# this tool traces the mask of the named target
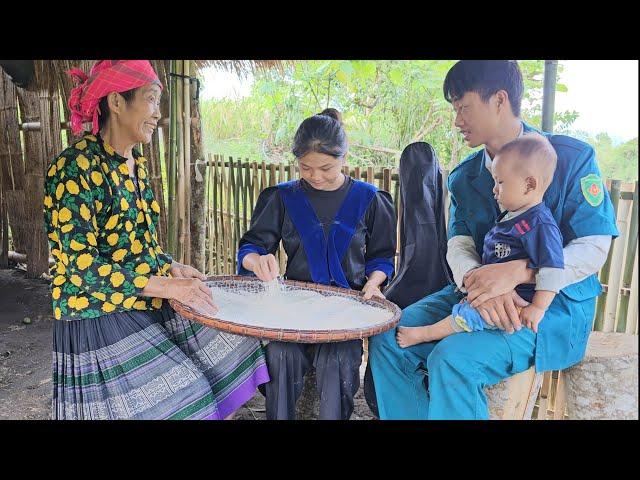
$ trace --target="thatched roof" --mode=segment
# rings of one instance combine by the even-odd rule
[[[276,60],[196,60],[196,64],[199,69],[210,67],[215,67],[229,71],[234,72],[240,76],[244,77],[249,73],[259,71],[265,71],[275,69],[282,72],[285,65],[292,62],[290,61]]]
[[[32,77],[32,81],[23,86],[30,90],[44,87],[51,91],[60,85],[63,91],[69,91],[72,85],[66,71],[71,68],[79,68],[88,72],[96,60],[25,60],[23,61],[2,61],[5,69],[11,76],[13,69],[16,73],[20,73],[23,78]],[[292,62],[279,60],[195,60],[198,70],[209,67],[217,67],[237,74],[242,77],[246,77],[250,73],[275,69],[283,72],[285,65]],[[162,79],[163,71],[168,69],[168,60],[151,60]]]

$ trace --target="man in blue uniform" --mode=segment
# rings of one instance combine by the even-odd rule
[[[516,61],[461,61],[452,67],[444,81],[444,95],[456,111],[455,124],[470,147],[485,146],[461,162],[450,174],[448,184],[451,197],[447,258],[456,282],[404,309],[399,326],[419,326],[432,324],[447,316],[467,291],[469,300],[487,323],[498,328],[450,336],[438,342],[421,343],[402,350],[396,342],[394,330],[371,338],[369,353],[381,419],[488,419],[488,408],[484,388],[535,365],[537,372],[567,368],[583,358],[593,319],[596,297],[602,291],[596,274],[606,259],[612,238],[618,235],[613,208],[608,193],[604,187],[592,147],[571,137],[545,134],[557,153],[557,168],[552,182],[543,198],[559,227],[563,238],[564,269],[552,269],[542,278],[543,272],[528,268],[528,259],[481,266],[484,237],[501,213],[492,193],[494,183],[490,172],[492,157],[503,145],[534,129],[519,118],[523,86],[522,76]],[[528,304],[515,291],[516,286],[525,283],[545,283],[552,291],[560,291],[546,312],[537,334],[522,326],[516,307]]]

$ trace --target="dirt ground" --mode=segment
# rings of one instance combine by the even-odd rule
[[[50,419],[51,395],[52,324],[55,320],[52,315],[49,283],[43,280],[27,279],[24,271],[16,269],[0,270],[0,419],[25,420]],[[265,419],[264,406],[264,398],[259,392],[234,416],[238,420],[256,420]],[[361,368],[361,386],[355,398],[355,408],[351,420],[374,419],[365,401],[362,386],[362,378],[365,368]]]

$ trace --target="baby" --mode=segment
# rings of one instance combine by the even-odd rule
[[[495,225],[484,237],[482,265],[506,262],[521,259],[529,259],[528,267],[533,269],[564,268],[562,235],[550,211],[543,202],[543,196],[552,181],[557,161],[557,155],[549,142],[540,134],[527,134],[503,146],[497,153],[492,163],[492,173],[495,183],[493,191],[495,198],[504,211],[497,220]],[[432,325],[417,327],[398,327],[396,338],[399,346],[405,348],[420,343],[439,340],[455,333],[497,328],[486,323],[477,310],[464,299],[454,306],[450,316]],[[539,324],[557,292],[538,288],[538,276],[536,284],[521,284],[516,287],[516,292],[530,304],[519,311],[523,325],[537,333]]]

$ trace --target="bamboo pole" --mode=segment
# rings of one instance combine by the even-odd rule
[[[8,218],[6,214],[6,207],[3,183],[3,175],[1,167],[0,170],[0,268],[4,269],[8,268],[8,252],[9,248],[8,241]]]
[[[178,205],[178,238],[177,249],[180,263],[186,263],[185,247],[186,241],[186,182],[184,140],[184,119],[183,115],[184,107],[184,93],[183,82],[177,80],[177,109],[176,113],[177,121],[177,137],[178,153],[177,157],[178,183],[177,189]],[[183,75],[183,61],[179,60],[176,65],[176,74]]]
[[[21,220],[25,223],[29,240],[27,244],[26,252],[30,260],[27,265],[27,278],[39,278],[42,273],[48,273],[48,241],[43,227],[42,212],[42,201],[44,197],[45,151],[48,147],[46,138],[50,136],[50,130],[46,129],[42,132],[25,132],[25,158],[29,160],[25,164],[25,195],[24,216]],[[27,119],[37,119],[44,113],[47,117],[44,122],[49,121],[49,105],[48,94],[41,99],[40,93],[44,90],[31,91],[20,88],[18,92],[19,105],[21,114]]]
[[[215,270],[215,274],[221,274],[222,248],[221,240],[222,234],[220,223],[221,216],[218,212],[222,210],[222,203],[219,199],[221,195],[220,183],[218,165],[219,162],[218,155],[213,155],[213,183],[214,187],[213,192],[213,208],[215,227],[215,263],[216,261]]]
[[[626,328],[625,333],[630,334],[638,334],[638,291],[639,287],[638,282],[638,255],[636,251],[634,262],[633,274],[631,283],[629,303],[627,317]]]
[[[168,206],[167,245],[170,252],[178,257],[177,244],[177,200],[176,196],[177,170],[177,135],[178,131],[177,122],[177,82],[175,77],[170,76],[170,117],[168,163],[167,176],[168,198]],[[176,69],[176,60],[170,60],[170,73],[175,73]]]
[[[619,204],[617,224],[620,235],[615,243],[612,247],[613,251],[609,281],[607,285],[607,298],[604,311],[603,332],[611,332],[615,330],[616,316],[617,307],[620,291],[624,253],[626,246],[625,240],[627,235],[628,227],[628,216],[630,208],[630,202],[624,201]]]
[[[602,331],[604,324],[604,313],[608,295],[609,289],[605,292],[601,293],[597,300],[595,319],[593,329],[595,331]],[[614,237],[611,244],[606,261],[599,273],[599,279],[602,284],[609,286],[611,265],[614,249],[616,239]],[[614,212],[614,216],[618,216],[619,203],[620,199],[620,181],[616,180],[610,182],[610,195]]]
[[[230,256],[232,251],[232,234],[230,210],[231,210],[231,199],[230,176],[233,169],[231,166],[228,173],[227,171],[223,177],[223,191],[226,192],[225,211],[225,240],[224,257],[225,273],[230,274],[234,273],[229,263]],[[230,165],[232,160],[230,157]]]
[[[260,192],[266,188],[267,188],[266,164],[266,163],[263,160],[260,166],[261,170],[261,178],[260,176],[261,181],[260,188]]]
[[[276,177],[276,166],[274,163],[270,163],[272,164],[269,164],[269,187],[275,186],[277,182]]]
[[[248,226],[248,217],[250,214],[250,209],[253,205],[253,201],[249,205],[249,193],[252,189],[251,188],[251,175],[250,166],[248,163],[243,166],[244,170],[244,187],[242,191],[243,226],[242,234],[246,233]]]
[[[631,210],[627,239],[626,252],[624,264],[624,272],[622,282],[623,289],[631,286],[633,271],[635,257],[637,253],[638,235],[638,182],[636,181]],[[626,332],[628,305],[629,306],[629,295],[621,295],[619,303],[617,318],[617,323],[616,332]]]
[[[7,74],[0,68],[0,167],[3,171],[4,195],[6,208],[5,213],[11,231],[14,248],[18,251],[25,252],[30,239],[25,220],[24,209],[26,204],[25,195],[25,168],[23,160],[22,148],[18,126],[20,119],[18,115],[17,89]]]
[[[373,184],[375,178],[374,171],[373,167],[367,167],[366,176],[366,181],[371,184]]]
[[[185,202],[184,206],[185,210],[184,214],[185,222],[184,226],[185,232],[185,242],[183,246],[185,253],[184,255],[186,264],[192,264],[191,245],[191,200],[191,168],[191,113],[190,81],[188,77],[190,74],[190,61],[183,59],[183,74],[186,78],[183,78],[183,108],[182,112],[183,122],[183,127],[185,175]]]

